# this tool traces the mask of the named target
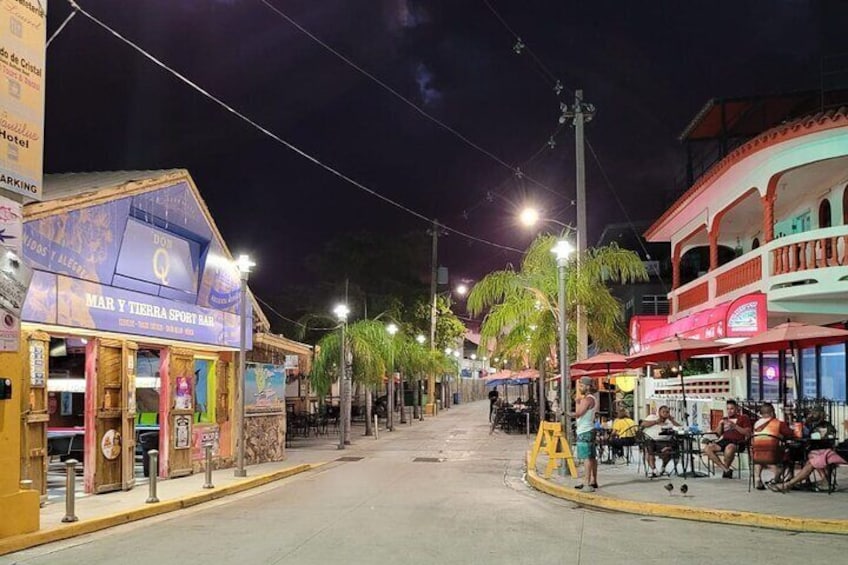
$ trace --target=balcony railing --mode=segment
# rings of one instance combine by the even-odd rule
[[[716,277],[716,296],[722,296],[738,289],[759,281],[762,275],[762,256],[756,256],[735,267],[720,273]]]
[[[839,236],[833,235],[802,241],[793,242],[778,246],[772,252],[772,275],[777,275],[821,268],[848,265],[848,234]]]
[[[679,317],[700,306],[714,306],[724,301],[733,299],[746,293],[758,291],[765,292],[779,288],[785,293],[790,286],[795,294],[833,292],[833,282],[848,273],[827,270],[848,266],[848,224],[785,236],[774,240],[737,258],[673,291],[669,295],[672,305],[672,316]],[[795,280],[794,273],[804,273],[810,275],[802,280]],[[800,285],[810,282],[819,283],[815,287],[803,289]],[[815,274],[810,272],[814,270],[820,270]]]

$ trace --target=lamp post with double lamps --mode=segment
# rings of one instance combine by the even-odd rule
[[[237,458],[237,463],[234,473],[234,477],[246,477],[245,460],[245,378],[245,363],[247,335],[247,286],[250,270],[256,265],[245,253],[238,257],[236,264],[240,274],[240,343],[238,377],[238,384],[237,388],[239,400],[237,406],[236,444]]]
[[[394,392],[394,382],[395,372],[394,363],[395,351],[394,353],[395,345],[394,336],[398,333],[399,329],[396,324],[391,323],[387,325],[386,330],[390,337],[390,358],[389,375],[387,391],[387,430],[393,431]]]
[[[560,404],[563,411],[562,422],[564,438],[571,439],[571,383],[569,371],[568,355],[566,300],[566,269],[569,258],[575,249],[567,239],[560,239],[552,249],[557,259],[558,279],[559,346],[560,384],[561,399]]]
[[[348,397],[348,383],[349,379],[346,369],[346,345],[345,328],[349,310],[348,306],[344,304],[338,304],[333,311],[339,323],[340,333],[340,340],[339,349],[340,353],[339,362],[339,426],[340,433],[338,449],[342,450],[345,449],[345,445],[350,443],[347,417],[348,413],[347,403]]]

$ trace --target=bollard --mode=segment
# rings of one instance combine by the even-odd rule
[[[78,521],[78,518],[75,514],[75,485],[76,483],[75,468],[78,462],[74,459],[69,459],[65,462],[66,466],[66,507],[65,516],[60,520],[64,523],[69,523]]]
[[[373,415],[374,423],[374,435],[375,439],[378,439],[378,437],[379,421],[377,413]]]
[[[525,413],[526,425],[526,437],[529,438],[530,432],[530,415],[529,413]]]
[[[204,489],[210,489],[214,488],[214,484],[212,482],[212,444],[205,444],[205,482],[203,486]]]
[[[158,459],[159,451],[154,449],[148,452],[149,458],[149,494],[146,503],[158,503],[159,501],[157,494],[158,464]]]

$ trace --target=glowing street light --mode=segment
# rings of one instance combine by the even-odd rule
[[[340,350],[339,369],[339,393],[340,397],[339,408],[340,436],[338,449],[342,450],[345,449],[345,444],[349,442],[349,428],[347,419],[348,409],[348,384],[349,380],[346,370],[346,350],[345,329],[347,318],[350,312],[349,308],[345,303],[340,303],[332,310],[338,320],[341,334],[339,352]]]
[[[456,288],[457,295],[464,296],[468,293],[468,286],[465,284],[459,284]]]
[[[559,352],[561,405],[563,409],[562,422],[564,437],[570,438],[571,434],[570,418],[571,406],[571,380],[569,372],[566,309],[566,270],[568,259],[575,249],[567,239],[560,239],[552,249],[557,259],[558,271],[558,302],[559,326],[559,337],[560,343]]]
[[[245,459],[245,374],[247,331],[247,285],[251,269],[256,264],[245,254],[240,254],[235,264],[240,272],[240,342],[238,376],[238,384],[239,400],[237,408],[236,437],[236,467],[234,471],[234,477],[246,477]]]
[[[416,336],[416,340],[419,344],[423,345],[426,341],[426,337],[422,334],[419,334]]]
[[[553,218],[542,217],[539,211],[536,208],[528,207],[520,212],[519,217],[520,222],[526,227],[532,227],[541,222],[552,223],[569,230],[573,229],[571,226]]]
[[[390,365],[389,369],[390,373],[387,388],[387,402],[388,406],[387,421],[387,429],[392,432],[393,430],[394,395],[395,395],[394,386],[394,376],[395,372],[394,363],[394,348],[395,346],[393,338],[398,333],[399,329],[395,323],[390,323],[386,326],[386,330],[392,341],[390,351]],[[401,396],[403,387],[401,383]]]

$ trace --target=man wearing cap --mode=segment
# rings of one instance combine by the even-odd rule
[[[579,390],[582,396],[577,405],[573,415],[576,419],[577,449],[577,458],[585,460],[584,475],[584,482],[574,486],[578,489],[583,489],[587,492],[593,492],[598,487],[597,480],[597,465],[594,421],[599,401],[595,391],[595,381],[590,377],[583,376],[579,379],[578,384]]]

